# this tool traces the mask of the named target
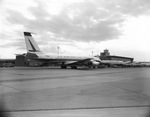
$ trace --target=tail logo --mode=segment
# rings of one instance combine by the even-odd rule
[[[30,32],[24,32],[25,39],[27,51],[32,52],[41,52],[40,49],[33,38]]]
[[[29,39],[28,40],[32,48],[33,49],[28,51],[32,52],[36,52],[37,51]]]

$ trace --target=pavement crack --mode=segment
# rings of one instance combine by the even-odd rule
[[[19,88],[16,88],[9,86],[2,84],[0,84],[1,85],[5,87],[7,87],[13,89],[18,90],[22,92],[26,92],[26,91],[18,89]]]

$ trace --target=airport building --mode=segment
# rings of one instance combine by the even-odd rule
[[[28,66],[27,62],[25,58],[26,58],[25,55],[26,54],[19,54],[21,55],[16,55],[16,59],[0,59],[0,67],[8,67],[21,66]]]
[[[121,61],[125,62],[128,61],[133,62],[134,58],[126,57],[120,56],[110,55],[110,54],[109,50],[105,49],[103,53],[102,51],[100,54],[100,59],[103,60],[108,60]]]
[[[0,67],[4,67],[2,66],[9,67],[13,67],[15,64],[15,59],[0,59]]]
[[[26,54],[18,54],[17,56],[16,54],[15,65],[16,66],[28,66],[28,64],[26,58]]]
[[[26,58],[26,54],[18,54],[17,56],[16,54],[15,65],[16,66],[28,66],[32,67],[41,66],[48,66],[49,64],[44,63],[40,61],[28,59]]]

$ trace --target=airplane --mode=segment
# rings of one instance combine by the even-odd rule
[[[96,68],[100,63],[101,62],[100,58],[96,57],[90,57],[74,56],[70,56],[54,55],[48,55],[46,54],[41,50],[40,49],[36,43],[30,32],[24,32],[25,41],[26,45],[27,53],[26,55],[27,61],[34,61],[36,64],[36,62],[43,63],[56,63],[60,65],[62,69],[64,69],[68,67],[69,66],[73,69],[77,69],[77,66],[84,65],[84,66],[88,66],[89,68],[93,67],[91,68]]]

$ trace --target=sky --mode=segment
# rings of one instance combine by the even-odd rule
[[[108,49],[111,55],[130,57],[134,58],[135,61],[150,61],[150,9],[150,0],[0,0],[0,15],[1,13],[0,22],[0,58],[15,58],[15,54],[19,54],[26,53],[26,47],[23,32],[26,31],[32,32],[32,35],[39,46],[41,50],[48,54],[58,55],[58,50],[60,55],[87,56],[92,56],[92,51],[94,55],[99,55],[104,49]]]

